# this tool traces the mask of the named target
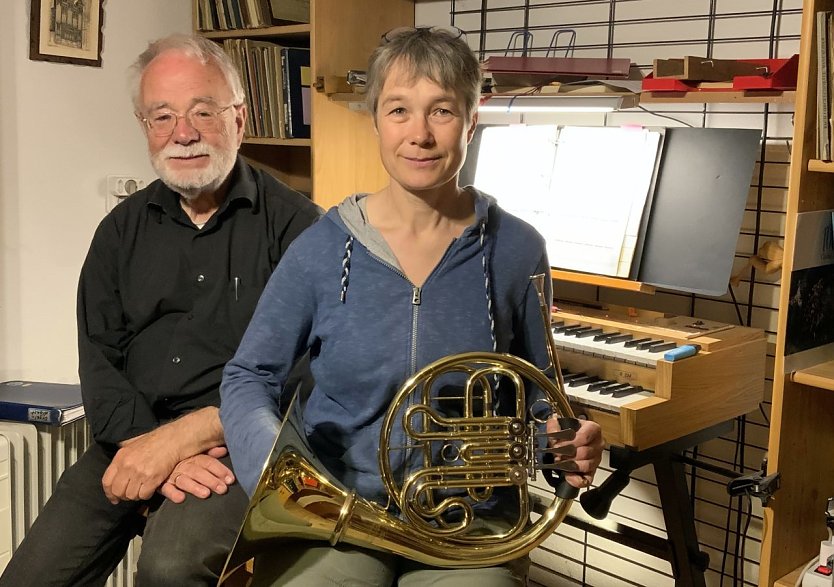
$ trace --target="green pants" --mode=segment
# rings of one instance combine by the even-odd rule
[[[525,585],[529,559],[524,557],[501,566],[475,569],[443,569],[425,565],[388,553],[339,545],[335,547],[324,544],[301,541],[294,545],[282,545],[273,553],[262,555],[256,558],[253,587],[394,587],[425,587],[429,586],[446,587],[521,587]]]

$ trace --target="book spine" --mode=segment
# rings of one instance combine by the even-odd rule
[[[283,87],[283,102],[282,106],[284,114],[284,130],[286,138],[293,138],[291,116],[290,82],[288,49],[284,48],[281,52],[282,83]]]
[[[24,404],[15,404],[0,402],[0,420],[6,420],[20,422],[29,422],[56,425],[60,425],[61,413],[59,409],[40,406],[28,406]]]
[[[818,158],[827,161],[831,160],[829,125],[830,110],[828,54],[829,50],[828,27],[828,12],[816,12],[817,51],[817,64],[818,68],[817,87],[817,134]]]

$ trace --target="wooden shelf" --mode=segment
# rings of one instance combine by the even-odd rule
[[[805,565],[799,567],[787,575],[781,578],[776,581],[774,587],[795,587],[798,578],[800,573],[803,569]]]
[[[834,360],[826,362],[791,373],[790,378],[793,382],[828,390],[834,391]]]
[[[813,159],[808,161],[808,170],[813,172],[834,173],[834,162]]]
[[[274,26],[261,28],[240,29],[213,31],[199,31],[199,34],[207,38],[214,39],[241,38],[267,37],[278,38],[292,38],[305,39],[309,37],[312,27],[308,24],[297,24],[295,25]]]
[[[676,92],[643,92],[640,96],[640,104],[651,103],[779,103],[792,104],[795,100],[796,91],[757,92],[753,93],[742,91],[703,91],[682,93]]]
[[[554,269],[551,269],[551,278],[559,280],[566,281],[629,291],[652,294],[656,291],[654,286],[640,282],[626,279]]]
[[[245,137],[242,143],[250,144],[254,144],[280,146],[301,147],[311,147],[311,139],[304,138],[296,139],[286,139],[266,137]]]

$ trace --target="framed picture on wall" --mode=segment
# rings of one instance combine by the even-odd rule
[[[103,10],[103,0],[31,0],[30,33],[30,60],[36,60],[101,67]]]

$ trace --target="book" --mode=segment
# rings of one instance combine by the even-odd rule
[[[289,22],[310,23],[310,0],[270,0],[271,14],[272,18],[276,21],[283,22]]]
[[[831,161],[831,137],[829,125],[831,114],[831,105],[829,91],[829,49],[830,43],[828,22],[830,18],[830,13],[821,11],[816,13],[816,24],[817,72],[818,76],[817,83],[817,157],[822,160]]]
[[[51,383],[15,380],[0,383],[0,419],[23,422],[29,422],[56,425],[62,425],[76,420],[84,416],[84,408],[81,394],[80,385]]]
[[[287,138],[310,138],[310,93],[311,89],[310,54],[309,49],[289,47],[282,49],[281,58],[283,75],[284,103],[284,115],[285,133]]]
[[[829,360],[834,352],[834,210],[817,210],[798,213],[796,219],[796,235],[793,265],[791,274],[785,334],[785,354],[784,363],[786,372],[800,370]]]

